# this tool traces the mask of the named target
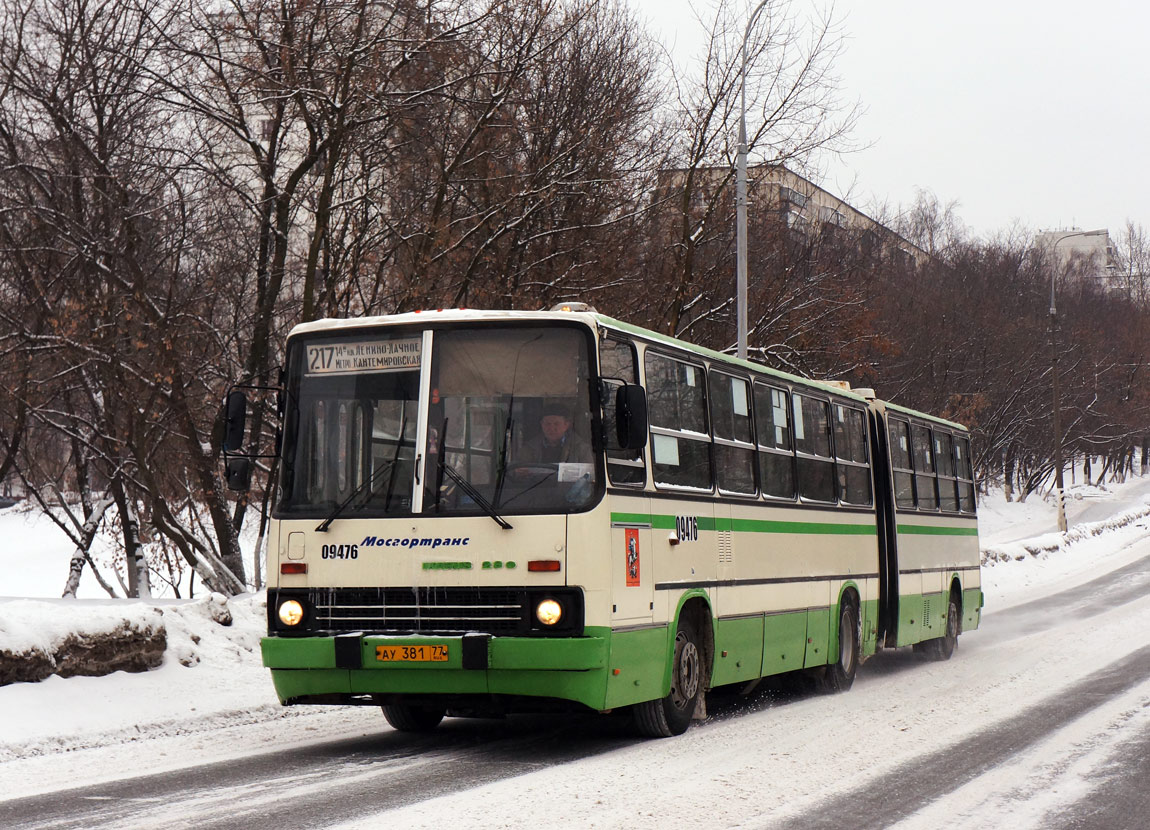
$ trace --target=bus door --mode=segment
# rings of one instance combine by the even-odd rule
[[[894,647],[897,642],[899,603],[899,579],[897,538],[887,425],[885,414],[872,406],[868,413],[870,432],[874,493],[879,551],[879,584],[880,590],[877,647]]]

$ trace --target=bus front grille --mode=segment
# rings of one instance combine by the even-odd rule
[[[455,633],[476,632],[507,635],[526,632],[529,627],[527,594],[524,590],[493,588],[374,588],[314,589],[310,591],[309,602],[314,614],[314,626],[322,630],[400,633]]]

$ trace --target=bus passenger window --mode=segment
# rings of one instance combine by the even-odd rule
[[[647,351],[645,359],[649,420],[652,437],[652,459],[655,484],[712,491],[711,444],[707,426],[703,371],[698,367]]]
[[[938,508],[934,470],[934,456],[931,438],[931,432],[927,427],[915,425],[912,429],[913,463],[915,474],[915,486],[918,508],[933,510]]]
[[[754,447],[752,440],[749,385],[746,380],[711,371],[711,413],[715,444],[715,468],[717,484],[720,492],[755,496],[754,465]]]
[[[969,513],[975,513],[975,499],[972,464],[970,453],[969,439],[960,437],[955,440],[956,475],[958,479],[959,501],[959,507],[962,512]]]
[[[798,488],[800,498],[828,502],[835,501],[834,463],[831,454],[829,403],[797,393],[793,398],[795,441],[797,456]]]
[[[893,473],[896,505],[901,508],[915,508],[913,477],[911,465],[909,427],[905,421],[891,419],[888,426],[889,448]]]
[[[872,501],[871,479],[867,453],[865,416],[862,411],[835,404],[834,428],[836,461],[839,478],[840,499],[845,503],[856,505],[870,505]]]
[[[759,451],[759,470],[762,492],[767,496],[790,499],[795,498],[794,459],[789,414],[788,392],[756,383],[754,390],[755,417],[757,440]]]
[[[955,472],[953,440],[951,435],[936,430],[935,435],[935,454],[938,476],[939,505],[942,510],[954,512],[958,511],[958,492]]]

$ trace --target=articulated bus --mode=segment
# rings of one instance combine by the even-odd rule
[[[873,392],[806,380],[630,325],[577,305],[546,312],[452,310],[302,323],[289,334],[280,400],[279,474],[267,555],[268,633],[261,652],[283,704],[378,704],[392,727],[408,731],[432,730],[445,716],[497,716],[509,712],[630,709],[640,733],[655,737],[680,734],[705,711],[706,690],[802,669],[828,691],[849,689],[859,664],[879,649],[912,646],[935,659],[949,659],[960,633],[978,626],[983,605],[969,436],[961,425],[875,399]],[[229,393],[225,453],[230,485],[243,488],[251,462],[241,454],[247,398],[239,388]]]

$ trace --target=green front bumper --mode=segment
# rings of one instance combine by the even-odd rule
[[[396,694],[477,695],[519,695],[570,700],[600,710],[608,707],[610,632],[604,628],[579,638],[485,637],[485,661],[481,653],[478,668],[464,668],[462,637],[340,637],[340,655],[337,660],[336,637],[265,637],[261,641],[263,664],[271,669],[277,694],[283,703],[309,702],[309,698],[337,695]],[[377,659],[377,646],[447,645],[449,659],[439,662],[385,662]],[[475,665],[475,647],[472,643],[471,664]]]

